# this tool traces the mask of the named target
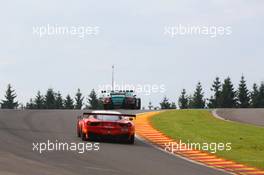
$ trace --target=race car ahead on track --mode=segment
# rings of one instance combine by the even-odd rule
[[[121,140],[126,142],[130,144],[134,144],[135,134],[135,128],[134,123],[130,120],[133,120],[133,117],[137,117],[135,115],[125,114],[121,114],[120,112],[112,111],[94,111],[90,112],[86,112],[81,115],[83,116],[78,116],[77,123],[77,133],[78,137],[82,137],[80,138],[85,141],[85,140],[106,139],[110,139]]]
[[[116,91],[118,90],[113,91],[101,91],[101,95],[100,100],[101,100],[104,107],[104,109],[117,109],[115,108],[124,109],[140,109],[141,107],[141,99],[136,97],[135,92],[132,90],[124,90]]]

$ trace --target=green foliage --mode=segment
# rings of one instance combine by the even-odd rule
[[[80,89],[78,89],[76,94],[75,97],[75,109],[81,109],[83,105],[83,103],[84,97],[83,97],[81,92]]]
[[[220,103],[220,107],[225,108],[232,108],[236,107],[236,91],[235,93],[234,88],[230,78],[229,77],[225,79],[223,84],[222,87]]]
[[[259,105],[258,99],[259,93],[258,87],[256,83],[254,83],[253,86],[253,90],[250,94],[251,98],[250,104],[252,108],[257,108]]]
[[[172,101],[170,109],[177,109],[177,107],[174,101],[173,103]]]
[[[43,103],[45,102],[44,98],[41,94],[40,91],[38,91],[36,96],[34,100],[34,108],[39,109],[43,109],[45,104]]]
[[[2,100],[1,104],[1,108],[6,109],[13,109],[17,108],[18,104],[17,100],[16,102],[15,99],[17,97],[15,93],[15,90],[12,90],[12,88],[10,84],[9,83],[6,91],[5,98],[6,99]]]
[[[264,108],[264,83],[261,83],[259,87],[255,82],[253,85],[253,90],[251,91],[248,90],[246,82],[244,76],[242,76],[237,90],[236,92],[234,88],[230,78],[226,78],[222,84],[219,78],[220,77],[216,77],[212,85],[211,90],[214,94],[210,97],[208,105],[205,100],[204,95],[201,83],[199,81],[196,87],[195,92],[191,95],[186,95],[186,91],[187,90],[183,89],[178,99],[178,104],[180,109],[193,108],[205,108],[206,104],[209,108],[233,108],[237,107],[244,108],[250,107],[255,108]],[[67,109],[72,109],[72,102],[75,109],[81,109],[85,105],[83,101],[84,97],[80,90],[81,89],[77,89],[73,103],[69,98],[64,100],[60,92],[56,93],[50,87],[44,96],[38,91],[37,95],[29,101],[26,105],[26,109],[64,109],[66,100],[68,102]],[[19,102],[15,101],[16,95],[10,84],[9,84],[5,94],[5,98],[0,102],[1,108],[14,109],[18,107],[18,103]],[[88,97],[88,102],[87,109],[103,109],[103,105],[101,100],[98,97],[95,90],[93,88]],[[176,109],[176,104],[168,101],[170,100],[165,96],[160,104],[161,109]],[[153,105],[150,103],[148,108],[152,109]]]
[[[103,102],[102,101],[98,99],[98,108],[96,108],[100,110],[104,109]]]
[[[240,82],[238,90],[238,106],[241,108],[248,108],[249,106],[250,97],[249,96],[249,92],[247,88],[246,82],[244,76],[242,76]]]
[[[186,91],[184,88],[181,93],[181,95],[178,100],[178,102],[180,109],[187,109],[188,107],[188,96],[186,95]]]
[[[188,97],[188,108],[191,108],[189,109],[193,108],[193,97],[194,96],[190,95]]]
[[[26,104],[26,109],[34,109],[35,107],[35,105],[31,97],[30,101]]]
[[[153,108],[152,102],[150,101],[149,100],[148,109],[150,110],[154,109]]]
[[[71,98],[69,94],[65,97],[67,98],[64,100],[64,108],[67,109],[74,109],[74,102],[72,98]]]
[[[211,90],[212,91],[214,92],[214,95],[210,97],[212,98],[209,99],[208,107],[211,108],[218,108],[222,106],[220,106],[221,92],[221,84],[219,76],[218,78],[217,76],[213,83]]]
[[[89,95],[88,100],[89,105],[89,109],[99,109],[100,105],[99,107],[99,98],[98,100],[97,95],[94,89],[93,88]]]
[[[205,106],[204,94],[202,88],[201,84],[199,81],[197,85],[192,100],[192,107],[195,108],[204,108]]]
[[[170,109],[170,105],[171,105],[168,98],[165,96],[160,104],[161,109]]]
[[[258,107],[260,108],[264,108],[264,83],[261,83],[259,90],[258,99]]]
[[[52,90],[51,88],[47,90],[45,97],[45,102],[44,100],[45,108],[48,109],[56,109],[56,103],[55,94],[53,90],[53,88]]]
[[[172,103],[168,101],[170,100],[165,96],[160,104],[161,109],[176,109],[176,105],[173,101]]]
[[[63,109],[64,108],[63,104],[63,100],[60,92],[59,92],[55,94],[55,97],[56,109]]]

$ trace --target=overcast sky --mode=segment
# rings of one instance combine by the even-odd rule
[[[176,101],[182,88],[186,88],[188,93],[193,92],[196,84],[200,80],[208,98],[210,94],[210,87],[215,77],[220,76],[221,80],[230,75],[236,87],[242,74],[244,74],[250,88],[254,82],[259,83],[264,80],[264,33],[264,0],[206,0],[202,1],[192,0],[170,1],[166,0],[152,1],[148,0],[106,1],[85,1],[81,0],[67,1],[63,0],[59,1],[47,0],[43,1],[31,0],[18,1],[9,0],[1,3],[0,10],[1,25],[0,30],[0,98],[3,98],[7,84],[11,83],[16,90],[20,102],[26,102],[39,90],[43,93],[49,88],[54,88],[57,92],[59,89],[64,96],[69,93],[73,96],[79,87],[86,96],[92,88],[97,88],[101,85],[111,83],[111,65],[114,64],[116,68],[116,83],[164,85],[166,89],[166,93],[153,93],[148,96],[141,94],[145,106],[150,99],[156,105],[165,94],[171,101]],[[49,36],[39,37],[33,34],[32,30],[33,26],[41,26],[46,24],[68,26],[99,26],[99,34],[95,36],[89,36],[82,39],[75,36]],[[185,25],[214,26],[230,26],[232,31],[231,35],[218,36],[214,38],[206,35],[188,35],[171,37],[164,35],[164,26],[176,26],[180,24]]]

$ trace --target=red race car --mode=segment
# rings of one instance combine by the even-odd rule
[[[121,114],[120,112],[112,111],[95,111],[91,112],[87,112],[83,113],[83,115],[78,117],[77,124],[77,134],[79,138],[80,136],[83,141],[87,140],[102,139],[106,138],[111,139],[116,139],[125,141],[130,144],[134,144],[135,134],[135,128],[134,123],[130,120],[133,120],[133,117],[137,117],[135,115],[125,114]]]

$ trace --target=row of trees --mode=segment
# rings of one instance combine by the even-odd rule
[[[41,95],[40,91],[38,91],[38,92],[34,99],[30,99],[30,101],[26,106],[27,109],[83,109],[84,106],[86,110],[87,109],[102,109],[102,105],[94,89],[89,93],[87,103],[84,102],[85,97],[84,97],[79,88],[77,91],[74,98],[72,98],[69,94],[64,98],[66,99],[63,98],[60,92],[56,92],[55,93],[53,89],[48,89],[45,95]]]
[[[162,101],[161,103],[160,101],[160,108],[163,109],[176,109],[177,107],[175,103],[176,102],[170,102],[168,98],[165,96]],[[150,102],[149,107],[148,105],[149,109],[152,109],[152,107],[150,106],[151,102]],[[158,109],[156,108],[158,107],[154,108],[153,109]]]
[[[235,90],[234,85],[229,77],[225,78],[222,84],[219,77],[216,77],[211,88],[213,95],[208,99],[205,98],[201,83],[199,81],[193,94],[194,95],[187,95],[186,89],[183,89],[180,96],[178,100],[179,107],[182,109],[191,108],[237,108],[250,108],[248,107],[257,108],[264,108],[264,83],[262,83],[258,86],[257,84],[253,83],[253,90],[249,91],[247,87],[246,81],[244,76],[242,76],[237,90]]]
[[[84,102],[85,97],[84,97],[79,88],[77,91],[74,98],[73,98],[68,94],[64,99],[59,91],[57,92],[56,92],[52,89],[48,89],[45,94],[46,95],[42,95],[40,91],[38,91],[35,97],[30,99],[30,101],[26,104],[25,108],[30,109],[81,109],[84,107],[88,109],[102,109],[102,105],[95,91],[96,90],[92,90],[88,97],[87,103]],[[11,85],[9,84],[6,91],[5,98],[5,99],[1,101],[1,108],[4,109],[14,109],[18,107],[18,103],[15,99],[17,96]]]
[[[235,90],[234,86],[230,78],[228,76],[222,83],[219,77],[216,77],[211,88],[213,95],[208,99],[205,98],[201,83],[198,81],[194,94],[188,95],[185,89],[183,89],[179,98],[178,99],[178,104],[181,109],[194,108],[246,108],[250,107],[255,108],[264,108],[264,82],[259,85],[253,83],[253,89],[250,91],[247,86],[244,76],[242,76],[237,90]],[[81,109],[84,107],[87,109],[102,109],[103,106],[96,93],[93,89],[88,96],[86,104],[84,101],[85,98],[79,88],[77,91],[74,98],[69,95],[63,98],[60,92],[56,92],[52,89],[48,89],[43,96],[39,90],[36,95],[36,96],[29,101],[26,105],[26,108],[31,109]],[[0,102],[1,108],[8,109],[14,109],[18,107],[18,102],[15,100],[16,96],[15,89],[14,91],[9,83],[6,92],[5,99]],[[174,102],[170,102],[168,98],[164,96],[164,98],[160,104],[160,109],[176,109],[176,105]],[[150,101],[148,108],[150,109],[154,108]]]

